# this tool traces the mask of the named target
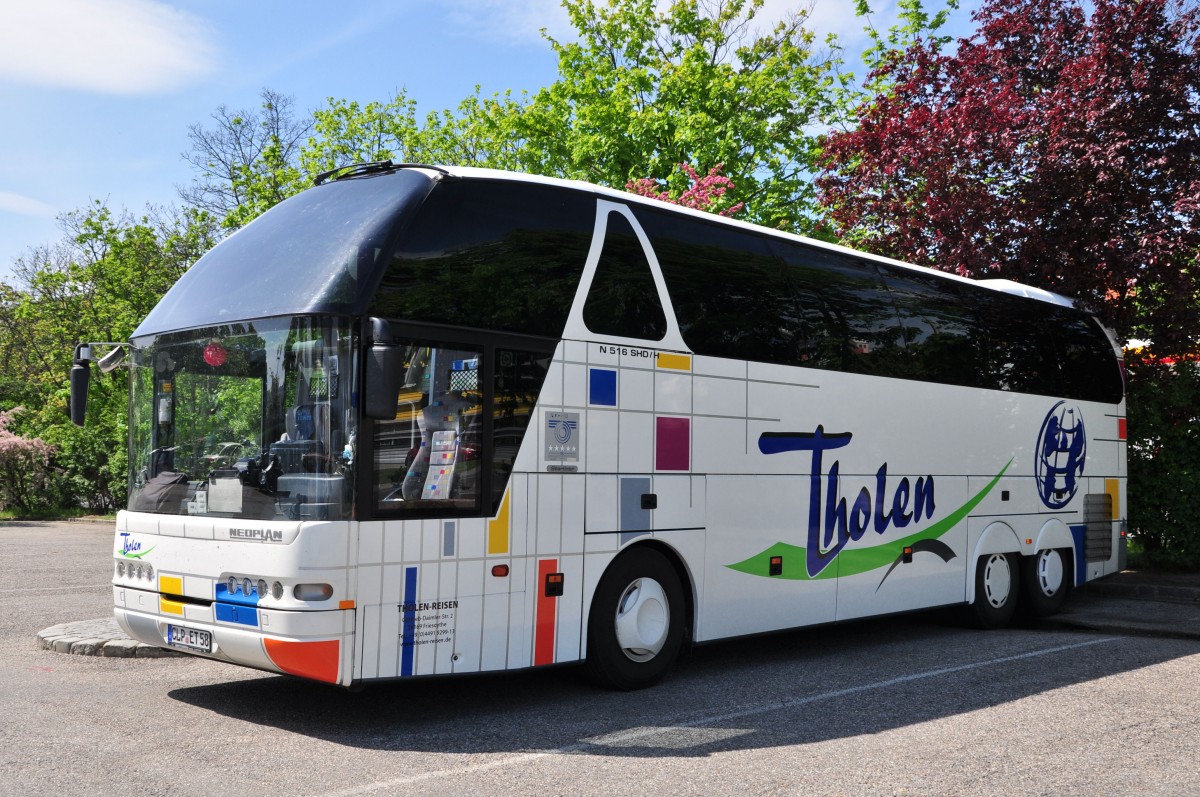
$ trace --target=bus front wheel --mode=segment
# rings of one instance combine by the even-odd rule
[[[593,679],[605,686],[621,690],[641,689],[657,683],[672,666],[681,648],[683,636],[683,594],[678,576],[668,560],[661,554],[649,548],[635,548],[619,556],[604,574],[594,595],[589,616],[587,667]]]
[[[975,586],[975,597],[972,605],[975,619],[980,626],[991,629],[1004,627],[1011,621],[1017,605],[1019,578],[1015,555],[1004,553],[994,553],[980,558],[977,563]]]

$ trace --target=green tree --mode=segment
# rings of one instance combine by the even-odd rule
[[[73,506],[83,503],[96,510],[112,509],[125,501],[128,373],[120,368],[107,375],[93,374],[87,428],[78,430],[67,418],[67,382],[75,345],[86,341],[125,341],[166,290],[219,236],[214,218],[198,210],[150,210],[141,219],[114,213],[101,202],[59,218],[64,237],[54,245],[37,248],[18,258],[14,269],[19,285],[0,285],[0,317],[6,334],[0,337],[0,359],[9,378],[0,383],[0,408],[22,404],[29,409],[19,417],[23,435],[39,437],[56,450],[50,464],[54,475],[50,488],[38,494],[43,503]]]
[[[402,89],[390,101],[365,103],[329,98],[325,107],[314,112],[313,132],[302,149],[299,159],[302,170],[311,175],[354,163],[387,160],[398,162],[475,166],[506,169],[522,169],[526,164],[522,156],[523,142],[519,137],[516,122],[524,107],[507,93],[483,98],[477,86],[475,92],[461,102],[457,108],[428,113],[423,120],[418,118],[417,105]]]
[[[483,98],[478,89],[455,108],[419,116],[415,102],[402,91],[387,103],[359,103],[332,99],[316,113],[313,131],[299,159],[305,170],[312,173],[358,161],[391,160],[494,167],[583,180],[617,188],[646,179],[662,183],[673,197],[692,188],[684,164],[706,175],[720,164],[735,190],[722,207],[744,201],[747,219],[790,230],[814,232],[817,216],[811,181],[821,127],[849,107],[836,80],[837,59],[815,53],[813,34],[805,29],[805,12],[797,11],[765,32],[758,30],[763,0],[678,0],[660,13],[654,0],[563,0],[580,40],[571,43],[546,37],[559,62],[556,82],[531,94],[502,93]]]
[[[192,147],[181,156],[199,172],[190,186],[179,188],[180,197],[190,206],[213,214],[226,228],[237,229],[273,205],[309,185],[299,166],[300,151],[314,124],[309,117],[295,113],[293,98],[264,88],[259,109],[230,110],[222,104],[211,116],[213,125],[207,128],[198,123],[189,127],[188,136]]]
[[[746,202],[746,218],[769,226],[811,232],[816,208],[810,177],[818,145],[814,129],[836,108],[829,95],[834,86],[833,59],[814,57],[814,35],[805,29],[805,12],[794,13],[767,32],[755,31],[763,0],[678,0],[662,13],[653,0],[563,0],[580,41],[562,42],[546,36],[558,59],[559,80],[536,93],[517,121],[530,164],[537,171],[619,187],[646,177],[666,183],[674,194],[688,189],[687,176],[676,168],[685,163],[705,174],[719,163],[737,189],[735,200]]]
[[[1132,364],[1127,401],[1130,429],[1128,494],[1130,498],[1129,516],[1133,537],[1142,547],[1151,564],[1175,568],[1200,568],[1200,508],[1192,498],[1200,468],[1200,362],[1141,361]]]

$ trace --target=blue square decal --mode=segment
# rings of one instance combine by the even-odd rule
[[[590,405],[607,406],[617,406],[617,371],[608,369],[591,368],[589,378],[589,401]]]

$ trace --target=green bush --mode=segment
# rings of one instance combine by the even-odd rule
[[[1200,506],[1195,495],[1200,472],[1200,363],[1130,362],[1127,409],[1129,438],[1128,514],[1131,534],[1144,553],[1146,562],[1154,566],[1175,569],[1200,569]]]

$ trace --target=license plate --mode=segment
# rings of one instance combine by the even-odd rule
[[[177,625],[168,625],[167,641],[169,645],[182,648],[208,653],[212,651],[212,637],[211,632]]]

